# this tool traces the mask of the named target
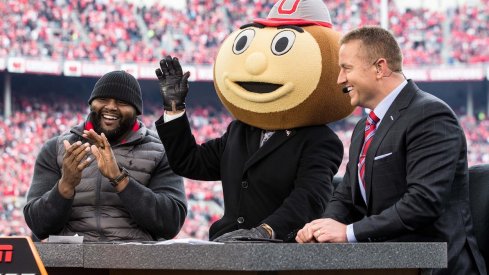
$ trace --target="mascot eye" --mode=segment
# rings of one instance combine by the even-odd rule
[[[282,55],[288,52],[293,45],[295,40],[295,33],[292,31],[287,30],[279,33],[275,36],[272,42],[271,47],[272,52],[276,55]]]
[[[250,45],[255,35],[255,31],[252,29],[247,29],[243,31],[235,38],[235,40],[233,46],[233,52],[238,55],[244,52]]]

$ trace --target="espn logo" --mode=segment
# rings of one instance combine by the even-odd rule
[[[11,245],[0,245],[0,263],[8,263],[12,262],[13,246]]]

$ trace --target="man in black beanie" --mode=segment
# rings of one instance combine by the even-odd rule
[[[182,178],[173,173],[169,166],[165,151],[156,133],[145,127],[138,117],[142,113],[143,105],[140,86],[135,78],[124,71],[113,71],[102,76],[95,85],[89,100],[90,112],[85,122],[60,135],[50,139],[42,148],[36,160],[32,182],[24,209],[25,220],[36,237],[43,240],[50,235],[83,235],[85,241],[120,241],[129,240],[148,241],[173,238],[180,230],[186,215],[186,201]]]

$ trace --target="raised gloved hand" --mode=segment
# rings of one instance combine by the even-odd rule
[[[250,229],[240,229],[224,234],[220,236],[213,241],[217,242],[228,242],[247,241],[272,240],[270,233],[262,226],[260,226]]]
[[[155,72],[159,80],[160,88],[160,92],[162,96],[163,100],[164,110],[170,111],[174,111],[181,110],[185,109],[185,99],[188,92],[188,79],[190,75],[190,72],[182,73],[182,68],[177,58],[175,57],[168,56],[160,60],[160,68],[156,69]]]

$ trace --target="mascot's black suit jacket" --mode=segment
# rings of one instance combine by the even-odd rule
[[[210,239],[212,240],[221,235],[241,228],[248,229],[258,226],[265,222],[273,228],[277,238],[286,241],[293,241],[298,230],[311,220],[321,217],[332,194],[332,178],[337,171],[343,155],[343,145],[335,133],[326,126],[315,126],[276,131],[263,146],[259,147],[262,130],[238,121],[232,122],[223,136],[198,146],[192,135],[186,115],[164,124],[163,118],[156,122],[157,131],[165,147],[170,164],[175,173],[189,178],[203,180],[222,180],[225,209],[224,217],[212,225],[210,231]]]
[[[473,232],[468,197],[468,175],[466,142],[464,133],[451,109],[440,100],[420,90],[413,82],[409,81],[388,110],[377,129],[367,154],[365,175],[367,204],[363,201],[358,184],[358,172],[357,165],[364,138],[365,119],[360,120],[353,132],[349,156],[350,161],[342,183],[337,187],[324,215],[346,224],[353,224],[354,232],[358,241],[440,241],[448,243],[448,271],[454,274],[472,274],[478,269],[481,274],[486,274],[483,260],[479,252]],[[444,274],[447,270],[440,270]]]

